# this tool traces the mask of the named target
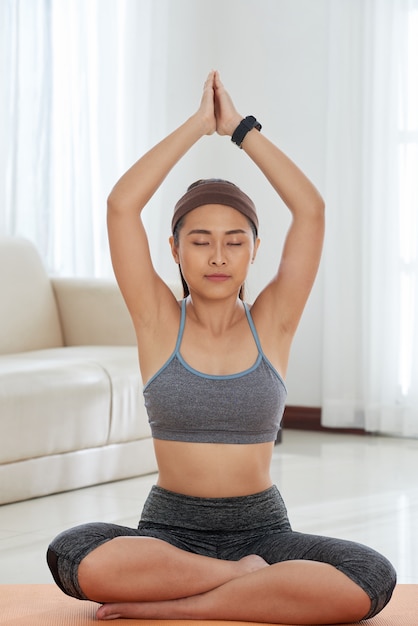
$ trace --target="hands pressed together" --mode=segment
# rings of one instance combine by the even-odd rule
[[[227,135],[231,136],[243,118],[237,111],[229,94],[220,79],[218,71],[214,70],[209,73],[205,82],[200,105],[196,115],[200,117],[204,125],[205,130],[205,134],[210,135],[216,131],[219,135]]]

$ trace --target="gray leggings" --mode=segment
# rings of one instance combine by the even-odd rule
[[[279,492],[275,486],[255,495],[226,498],[202,498],[182,495],[154,486],[145,503],[138,529],[134,529],[107,523],[92,523],[79,526],[63,532],[49,546],[47,560],[56,583],[66,594],[81,599],[88,599],[79,586],[77,574],[79,564],[91,551],[111,539],[122,536],[142,536],[158,538],[186,551],[226,560],[237,560],[249,554],[257,554],[270,564],[283,561],[303,559],[331,564],[346,575],[363,589],[371,599],[371,609],[365,618],[369,618],[377,614],[389,601],[396,583],[396,573],[387,559],[372,549],[354,542],[295,532],[291,528],[284,503]]]

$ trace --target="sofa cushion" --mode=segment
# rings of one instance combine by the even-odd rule
[[[100,366],[107,376],[111,391],[111,416],[107,443],[111,444],[151,437],[151,432],[145,410],[139,366],[137,348],[133,346],[71,346],[56,350],[41,350],[33,354],[20,355],[21,358],[42,360],[46,362],[58,355],[61,361],[67,363],[91,363]]]
[[[18,355],[0,356],[0,430],[1,434],[0,463],[5,463],[105,445],[107,441],[110,423],[111,401],[111,389],[108,377],[102,367],[92,362],[68,362],[58,358],[45,361],[37,358],[31,359],[23,359]]]
[[[58,313],[51,285],[36,248],[28,241],[24,239],[8,237],[1,237],[0,242],[0,283],[1,287],[0,308],[0,354],[7,354],[52,347],[62,346],[63,342]]]
[[[116,281],[107,279],[56,277],[51,279],[51,281],[59,313],[64,344],[68,346],[92,345],[105,346],[111,345],[116,346],[136,346],[136,338],[133,324],[126,305]]]
[[[0,463],[9,463],[14,461],[91,448],[150,437],[151,433],[145,416],[136,348],[128,347],[80,346],[34,351],[26,353],[0,356],[0,431],[2,435],[0,450]]]

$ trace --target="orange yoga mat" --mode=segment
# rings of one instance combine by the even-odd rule
[[[92,602],[79,601],[66,596],[53,584],[25,585],[0,585],[0,624],[10,626],[96,626],[107,623],[117,626],[132,626],[136,625],[149,626],[194,626],[204,623],[210,626],[249,626],[249,622],[230,622],[209,620],[205,622],[198,620],[143,620],[123,619],[107,622],[98,622],[95,618],[95,612],[98,605]],[[404,585],[397,586],[390,602],[380,614],[372,619],[360,622],[366,626],[418,626],[418,585]],[[267,626],[259,623],[255,626]]]

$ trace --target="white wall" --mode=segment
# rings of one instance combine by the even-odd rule
[[[263,123],[263,131],[293,158],[322,191],[324,186],[327,83],[328,0],[158,0],[158,10],[167,9],[167,40],[161,42],[161,54],[165,49],[168,110],[166,115],[164,132],[172,129],[193,112],[199,101],[200,91],[207,73],[212,67],[217,68],[237,107],[243,115],[253,114]],[[260,214],[262,246],[249,280],[249,300],[268,281],[276,267],[284,234],[289,223],[287,210],[249,159],[226,138],[215,136],[203,140],[189,153],[170,175],[158,198],[165,215],[158,238],[151,241],[159,271],[168,279],[177,276],[177,269],[162,251],[169,234],[167,211],[189,183],[198,178],[213,176],[228,178],[243,188],[256,202]],[[322,320],[322,289],[320,272],[295,340],[287,378],[290,405],[321,406]]]

